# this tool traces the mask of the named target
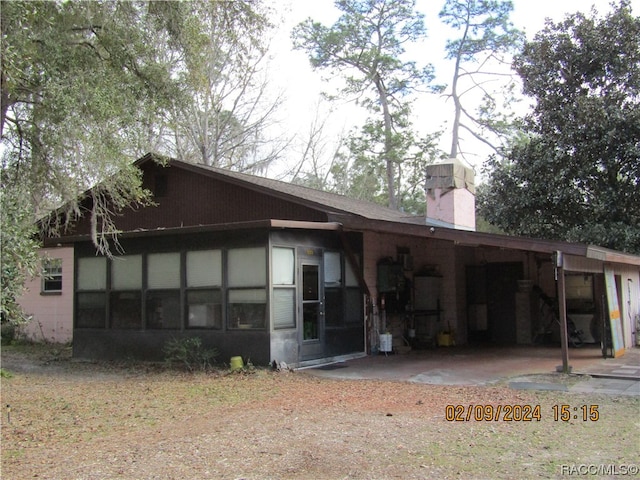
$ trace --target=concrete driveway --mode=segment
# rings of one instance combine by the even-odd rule
[[[440,385],[487,385],[537,374],[556,374],[556,367],[562,365],[561,351],[559,347],[535,347],[519,346],[517,347],[448,347],[429,350],[415,350],[406,354],[392,355],[379,354],[307,369],[310,374],[322,377],[348,379],[374,379],[411,382]],[[600,372],[600,378],[620,379],[626,374],[624,378],[632,386],[640,387],[640,349],[628,350],[623,357],[616,359],[604,359],[599,346],[585,346],[581,348],[570,348],[569,353],[569,362],[572,372],[589,375],[593,372]],[[606,374],[615,370],[621,374]]]

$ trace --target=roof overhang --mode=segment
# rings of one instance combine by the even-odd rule
[[[117,233],[119,238],[137,238],[144,237],[192,234],[227,231],[244,230],[299,229],[307,230],[340,231],[342,228],[342,224],[335,222],[322,222],[300,221],[271,219],[265,220],[204,225],[181,227],[150,229],[140,229],[129,231],[122,231]],[[48,238],[45,242],[45,246],[56,246],[78,242],[91,241],[91,235],[84,235],[70,236],[58,238]]]
[[[601,262],[640,266],[640,256],[625,253],[596,246],[584,244],[559,241],[545,240],[460,230],[435,226],[372,220],[355,217],[339,215],[329,215],[329,220],[341,223],[346,230],[368,231],[396,235],[404,235],[449,241],[461,247],[491,247],[549,254],[560,252],[564,254],[587,258]]]

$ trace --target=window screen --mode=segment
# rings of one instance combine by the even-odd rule
[[[347,259],[345,259],[345,267],[346,273],[345,278],[346,276],[345,282],[346,286],[351,287],[359,286],[358,276],[356,274],[352,266],[351,262]],[[356,260],[359,264],[359,260],[357,257]]]
[[[149,254],[147,259],[148,283],[148,288],[152,289],[175,288],[180,288],[180,253],[160,253],[158,254]]]
[[[222,256],[220,250],[207,250],[205,251],[193,251],[187,253],[187,287],[222,286]]]
[[[102,257],[91,257],[89,258],[82,258],[78,259],[77,286],[78,290],[106,290],[106,258]]]
[[[295,274],[294,265],[294,250],[291,248],[286,248],[274,247],[272,251],[272,264],[273,268],[272,279],[274,285],[292,285],[295,283],[294,278]]]
[[[336,286],[340,284],[342,276],[341,273],[341,269],[340,252],[324,252],[324,269],[325,285]]]
[[[273,320],[274,328],[295,328],[295,288],[280,288],[273,291]]]
[[[124,256],[113,258],[111,271],[112,273],[111,284],[113,290],[136,290],[142,288],[142,255],[132,255],[128,256]]]
[[[266,285],[266,259],[265,248],[264,247],[253,248],[235,249],[229,250],[228,257],[228,282],[230,287],[261,286]]]

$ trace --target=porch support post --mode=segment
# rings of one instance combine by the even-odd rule
[[[556,270],[558,294],[558,302],[560,325],[561,355],[562,353],[562,373],[569,374],[570,372],[568,349],[567,320],[566,309],[566,299],[565,276],[564,272],[562,252],[558,251],[556,253]]]

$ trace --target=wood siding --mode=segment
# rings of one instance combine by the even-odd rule
[[[177,167],[164,168],[153,163],[143,165],[144,178],[142,185],[153,193],[156,188],[156,176],[165,176],[166,191],[164,196],[154,196],[153,200],[157,205],[133,210],[127,209],[116,220],[116,227],[122,231],[148,230],[177,227],[190,227],[204,225],[215,225],[271,219],[310,221],[328,221],[325,213],[296,204],[292,202],[214,178],[213,176],[199,174]],[[88,215],[79,221],[74,231],[66,233],[70,235],[86,235],[91,231]]]

